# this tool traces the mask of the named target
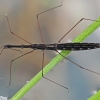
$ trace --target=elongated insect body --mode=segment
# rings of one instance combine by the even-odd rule
[[[9,20],[7,16],[3,15],[6,19],[7,21],[10,33],[20,39],[29,44],[30,45],[5,45],[1,47],[0,48],[1,49],[0,54],[1,55],[4,50],[7,49],[11,49],[17,51],[21,51],[15,48],[20,48],[24,49],[25,48],[32,49],[32,50],[25,53],[11,60],[10,65],[10,74],[9,78],[10,77],[8,86],[7,86],[8,88],[11,84],[12,73],[12,69],[13,65],[12,67],[13,62],[14,62],[19,59],[29,54],[34,52],[36,50],[42,50],[43,54],[42,52],[42,58],[43,56],[42,60],[41,69],[42,69],[41,74],[42,77],[51,82],[68,90],[68,93],[70,93],[69,90],[69,88],[61,84],[57,83],[57,82],[50,79],[46,77],[45,78],[44,68],[43,70],[44,66],[44,60],[45,56],[43,55],[45,55],[44,50],[52,50],[60,54],[60,56],[64,57],[65,59],[69,61],[75,65],[76,65],[76,67],[80,68],[86,71],[90,72],[94,74],[100,75],[100,73],[89,69],[82,66],[76,63],[68,58],[58,51],[59,50],[66,50],[77,51],[88,50],[100,48],[100,43],[78,43],[80,42],[76,43],[61,43],[62,40],[74,29],[77,25],[83,21],[91,21],[95,22],[94,21],[98,23],[100,23],[100,20],[95,20],[86,18],[82,18],[68,31],[59,39],[57,43],[50,44],[46,44],[44,41],[44,39],[42,35],[41,26],[41,24],[39,20],[40,16],[41,15],[45,13],[60,7],[63,5],[63,0],[61,0],[61,3],[59,5],[52,8],[46,10],[37,14],[37,17],[36,15],[39,30],[39,34],[41,38],[41,44],[33,44],[28,41],[22,37],[21,37],[12,31],[11,26]],[[92,30],[91,32],[93,32]]]
[[[93,49],[100,48],[100,43],[66,43],[58,44],[54,43],[56,44],[39,44],[25,45],[7,45],[3,46],[7,49],[8,47],[9,49],[12,48],[23,48],[21,49],[26,48],[30,48],[36,50],[73,50],[71,51],[78,50],[88,50]]]

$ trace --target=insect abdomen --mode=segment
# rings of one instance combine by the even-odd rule
[[[100,44],[98,43],[65,43],[61,44],[58,44],[57,47],[58,50],[74,50],[72,51],[77,50],[84,50],[95,49],[100,47]]]

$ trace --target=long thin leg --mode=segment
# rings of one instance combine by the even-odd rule
[[[38,14],[37,15],[37,19],[39,30],[39,31],[41,38],[42,43],[44,44],[44,42],[42,34],[40,25],[39,20],[39,16],[42,15],[42,14],[54,9],[62,6],[63,4],[63,0],[62,0],[60,5],[57,6],[50,9],[44,11]]]
[[[44,51],[43,49],[43,54],[42,65],[42,76],[43,78],[43,73],[44,61]]]
[[[83,18],[77,22],[65,35],[61,37],[61,39],[57,42],[60,43],[63,38],[68,35],[68,33],[72,31],[78,24],[84,20],[88,20],[93,21],[100,22],[100,21],[96,20],[89,19],[85,18]]]
[[[4,50],[8,48],[5,47],[5,45],[1,47],[0,48],[1,49],[2,49],[0,53],[0,56]],[[20,50],[9,48],[9,49],[17,51],[21,51],[20,52],[22,51]]]
[[[12,67],[12,63],[16,60],[28,54],[33,52],[34,50],[31,51],[26,53],[12,60],[11,59],[10,66],[10,76],[9,85],[5,88],[8,88],[11,84],[11,79],[12,71],[11,73]]]
[[[61,54],[60,52],[56,50],[57,54],[58,53],[66,59],[74,64],[78,67],[87,71],[100,75],[100,73],[93,71],[89,69],[83,67],[74,62]]]
[[[33,44],[28,41],[19,36],[13,32],[12,32],[11,28],[8,17],[6,15],[2,15],[7,19],[7,22],[9,27],[10,33],[14,35],[24,41],[28,43],[29,44]]]
[[[69,89],[66,87],[56,82],[51,80],[51,79],[45,77],[43,73],[44,60],[44,51],[43,49],[43,53],[42,66],[42,77],[51,82],[53,82],[53,83],[58,85],[68,90],[68,94],[69,93]]]
[[[13,50],[17,51],[22,52],[21,50],[9,48],[12,50]]]
[[[0,56],[4,50],[5,48],[6,50],[5,46],[1,46],[3,47],[0,47],[0,49],[2,49],[0,53]]]

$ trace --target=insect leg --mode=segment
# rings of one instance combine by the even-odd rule
[[[31,50],[33,51],[30,51],[16,58],[12,60],[11,59],[10,66],[10,78],[8,86],[5,88],[8,88],[11,84],[11,79],[12,71],[11,73],[12,67],[12,63],[16,60],[28,54],[33,52],[35,50]]]
[[[0,53],[0,56],[4,50],[8,48],[4,45],[5,46],[0,47],[0,49],[2,49]],[[22,52],[21,50],[9,48],[9,49]]]
[[[42,15],[42,14],[54,9],[62,6],[63,4],[63,0],[62,0],[60,5],[57,6],[50,9],[44,11],[38,14],[37,15],[37,19],[39,30],[39,35],[40,33],[42,43],[44,44],[44,42],[41,30],[39,19],[39,16]]]
[[[14,35],[24,41],[28,43],[29,44],[33,44],[28,41],[19,36],[13,32],[12,32],[10,24],[8,17],[9,16],[3,15],[7,20],[8,25],[9,27],[10,33]]]
[[[68,94],[69,93],[69,89],[66,87],[54,81],[53,81],[50,79],[44,76],[43,70],[44,60],[44,51],[43,49],[43,54],[42,67],[42,77],[49,81],[62,87],[68,90]]]
[[[2,49],[0,53],[0,56],[4,50],[5,48],[6,50],[5,46],[1,46],[3,47],[0,47],[0,49]]]
[[[93,71],[89,69],[83,67],[74,62],[68,58],[64,56],[58,51],[56,49],[57,54],[58,53],[66,59],[77,66],[78,67],[85,70],[93,73],[96,74],[100,75],[100,73]]]
[[[63,38],[68,35],[68,33],[72,31],[78,24],[84,20],[88,20],[93,21],[100,22],[100,21],[91,19],[83,18],[77,22],[65,35],[61,37],[61,39],[57,42],[60,43]]]

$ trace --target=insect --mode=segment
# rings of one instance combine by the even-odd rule
[[[100,43],[60,43],[72,30],[73,29],[81,22],[84,20],[87,20],[100,22],[100,21],[90,19],[84,18],[83,18],[76,23],[69,31],[65,33],[65,35],[61,37],[57,43],[51,44],[45,44],[44,40],[42,35],[41,28],[39,20],[39,16],[49,11],[57,8],[62,6],[63,4],[63,0],[62,0],[60,5],[57,6],[42,12],[38,14],[37,15],[37,21],[39,29],[39,31],[41,38],[41,42],[43,43],[39,44],[33,44],[28,41],[25,39],[24,39],[18,35],[13,32],[12,31],[8,17],[4,15],[4,16],[6,19],[9,27],[10,33],[14,35],[24,41],[30,45],[5,45],[0,48],[1,50],[2,48],[0,55],[1,55],[4,50],[7,49],[18,50],[15,48],[28,48],[32,49],[32,50],[12,60],[11,59],[10,66],[10,78],[9,85],[7,86],[8,88],[11,84],[11,79],[12,73],[11,71],[12,67],[12,63],[18,59],[25,56],[26,55],[30,54],[31,53],[35,50],[42,50],[43,52],[42,67],[42,77],[62,87],[68,90],[69,93],[69,88],[62,85],[45,77],[43,73],[44,57],[44,50],[53,50],[60,54],[62,56],[66,59],[68,60],[79,67],[80,68],[96,74],[100,75],[100,73],[98,73],[94,71],[87,69],[79,65],[66,57],[61,54],[58,50],[70,50],[74,51],[87,50],[93,49],[100,48]]]

